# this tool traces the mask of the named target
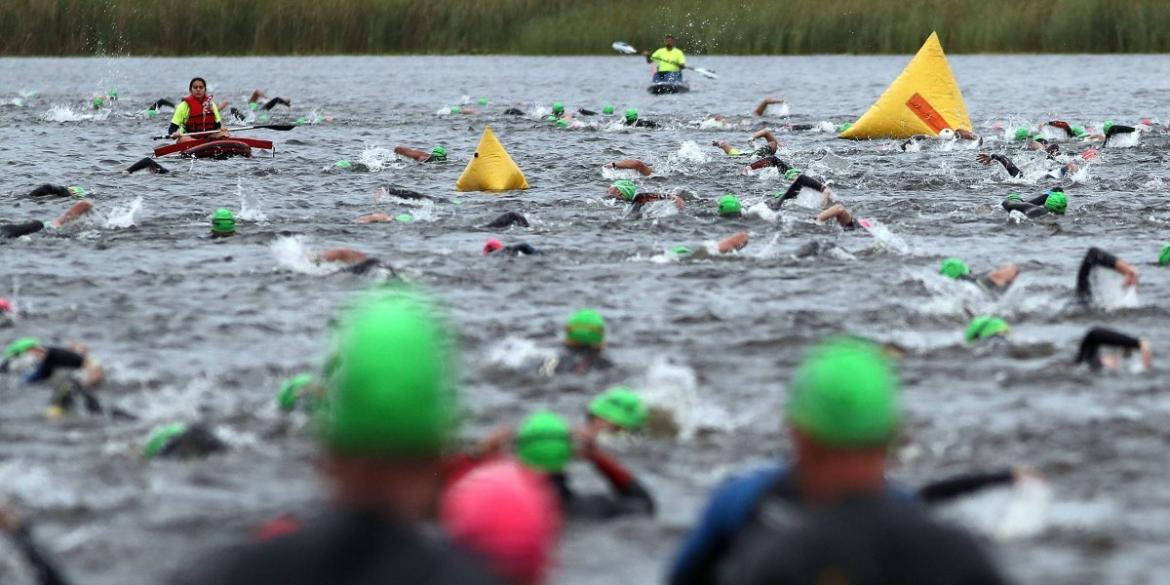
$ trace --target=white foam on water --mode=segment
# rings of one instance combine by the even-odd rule
[[[814,128],[815,131],[826,133],[835,133],[837,126],[831,122],[827,121],[820,121]]]
[[[539,346],[532,341],[521,337],[507,336],[499,343],[493,344],[489,347],[485,355],[486,363],[512,370],[520,369],[532,364],[544,362],[555,358],[557,354],[555,350]]]
[[[946,508],[946,514],[981,534],[1001,542],[1017,541],[1040,536],[1049,526],[1049,518],[1052,507],[1052,490],[1043,480],[1028,478],[1017,482],[1010,487],[989,489],[959,500]]]
[[[794,204],[812,210],[823,210],[826,206],[826,195],[820,191],[806,187],[803,187],[796,196],[790,200]]]
[[[82,114],[75,111],[68,105],[52,105],[40,118],[45,121],[63,123],[98,120],[104,120],[108,118],[110,114],[110,110],[103,110],[93,114]]]
[[[1109,139],[1108,146],[1105,148],[1130,148],[1138,146],[1140,142],[1142,133],[1139,129],[1138,131],[1115,135]]]
[[[769,208],[766,201],[760,201],[747,209],[744,215],[749,216],[755,216],[764,221],[770,223],[776,223],[781,214]]]
[[[673,162],[700,164],[710,162],[711,158],[709,154],[694,141],[687,140],[682,142],[677,151],[668,157],[668,161]]]
[[[237,218],[242,220],[254,222],[262,222],[267,221],[268,217],[263,210],[258,196],[254,193],[244,190],[242,184],[242,180],[238,180],[236,189],[240,204],[240,210],[237,214]]]
[[[1134,308],[1139,306],[1138,286],[1124,287],[1124,276],[1113,270],[1105,268],[1094,268],[1090,274],[1090,281],[1092,288],[1094,303],[1106,310],[1115,310],[1125,308]]]
[[[608,166],[601,166],[601,174],[604,179],[609,180],[617,180],[624,179],[635,180],[641,178],[642,176],[638,171],[631,169],[615,169]]]
[[[892,251],[898,254],[903,255],[910,253],[910,247],[902,238],[891,231],[883,224],[871,218],[865,218],[857,220],[874,238],[882,249]]]
[[[317,276],[329,274],[335,271],[333,267],[321,264],[315,261],[316,254],[312,252],[304,242],[302,236],[293,236],[291,237],[278,237],[269,244],[269,249],[276,261],[278,266],[300,273]]]
[[[764,118],[779,117],[786,117],[790,116],[790,105],[786,102],[769,105],[765,112]]]
[[[744,174],[750,176],[755,176],[758,181],[762,183],[776,182],[780,180],[781,175],[780,175],[778,167],[766,167],[758,170],[754,170],[747,166],[744,166]]]
[[[396,163],[407,159],[401,159],[390,149],[378,146],[367,146],[362,151],[357,158],[357,162],[366,166],[373,172],[377,172],[389,167],[398,168],[404,168],[404,165]]]
[[[136,214],[141,211],[143,204],[143,198],[139,196],[128,204],[115,206],[108,212],[105,224],[106,229],[124,229],[136,225]]]
[[[725,121],[712,118],[706,118],[698,123],[698,130],[731,130],[739,125]]]
[[[693,438],[698,432],[706,430],[726,431],[734,429],[735,424],[727,410],[705,399],[700,393],[697,377],[693,369],[683,363],[679,363],[666,356],[658,356],[650,364],[644,374],[643,380],[637,387],[648,404],[671,413],[679,426],[681,439],[686,440]]]
[[[675,216],[680,213],[678,208],[674,202],[670,200],[661,200],[647,203],[643,206],[642,211],[643,217],[654,219],[658,219]]]

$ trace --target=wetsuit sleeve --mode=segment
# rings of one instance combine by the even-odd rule
[[[47,559],[33,541],[27,525],[23,525],[18,529],[10,534],[14,544],[33,571],[38,585],[67,585],[68,583],[54,564]]]
[[[1099,327],[1094,327],[1087,332],[1080,345],[1076,363],[1087,363],[1094,370],[1101,368],[1099,351],[1102,346],[1119,347],[1132,350],[1140,348],[1140,339],[1110,329]]]
[[[740,529],[745,525],[760,499],[769,488],[779,480],[782,471],[773,468],[756,472],[751,475],[732,479],[724,483],[712,496],[698,523],[686,537],[673,561],[668,574],[668,585],[700,585],[714,582],[717,567],[731,545]]]
[[[822,182],[801,173],[781,198],[780,201],[782,202],[797,196],[803,188],[808,188],[820,191],[825,190],[825,186]]]
[[[38,367],[36,371],[29,375],[26,382],[33,383],[45,380],[51,377],[57,368],[61,368],[76,369],[81,368],[84,363],[84,356],[72,351],[59,348],[48,348],[45,356]]]
[[[1046,193],[1029,200],[1032,205],[1036,205],[1041,206],[1045,205],[1048,198],[1048,194]]]
[[[59,185],[44,184],[27,193],[29,197],[36,197],[49,195],[66,197],[70,195],[70,193],[67,188]]]
[[[0,232],[7,238],[15,238],[41,231],[44,227],[44,223],[38,220],[34,220],[20,224],[8,224],[0,225]]]
[[[168,134],[175,132],[177,130],[182,129],[190,114],[190,109],[188,103],[184,100],[176,104],[174,113],[172,117]]]
[[[987,488],[1001,485],[1010,484],[1014,481],[1014,474],[1011,468],[987,473],[969,473],[933,482],[919,489],[917,493],[919,500],[930,505],[944,503],[960,497],[969,495]]]
[[[997,154],[991,155],[991,159],[1000,163],[1009,174],[1011,177],[1017,177],[1022,173],[1018,168],[1010,159],[1003,155]]]
[[[632,473],[619,464],[616,460],[601,452],[594,452],[587,458],[594,467],[608,482],[618,496],[620,513],[640,513],[653,514],[655,509],[655,502],[644,486],[633,477]]]
[[[280,97],[275,97],[268,101],[261,109],[268,111],[277,105],[291,106],[288,100],[284,98]]]
[[[1103,266],[1111,269],[1115,268],[1118,258],[1096,247],[1091,247],[1086,254],[1080,266],[1077,277],[1076,294],[1082,300],[1088,300],[1091,295],[1091,286],[1090,277],[1092,269],[1097,266]]]

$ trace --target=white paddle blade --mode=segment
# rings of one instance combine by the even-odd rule
[[[718,75],[714,72],[710,70],[703,68],[691,68],[691,70],[701,75],[710,79],[718,79]]]
[[[623,42],[618,41],[613,43],[612,47],[616,52],[629,55],[637,52],[635,48],[628,44]]]

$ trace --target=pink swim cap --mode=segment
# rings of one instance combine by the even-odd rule
[[[516,582],[531,585],[542,582],[552,562],[560,530],[560,508],[555,496],[545,478],[525,468],[514,460],[501,460],[481,465],[457,481],[443,494],[440,514],[442,526],[454,542],[483,557],[496,574]]]
[[[483,255],[488,255],[496,251],[503,249],[504,245],[501,241],[495,238],[490,238],[485,244],[483,248]]]
[[[5,313],[10,312],[12,309],[11,303],[5,298],[0,298],[0,312]]]

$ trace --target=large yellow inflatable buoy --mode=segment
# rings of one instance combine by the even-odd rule
[[[839,135],[841,139],[906,138],[921,134],[936,136],[943,128],[972,130],[972,125],[959,87],[950,68],[936,32],[932,33],[912,60],[868,111],[855,123]]]
[[[529,186],[524,175],[488,126],[484,131],[474,155],[456,183],[456,191],[502,191],[518,189],[527,189]]]

